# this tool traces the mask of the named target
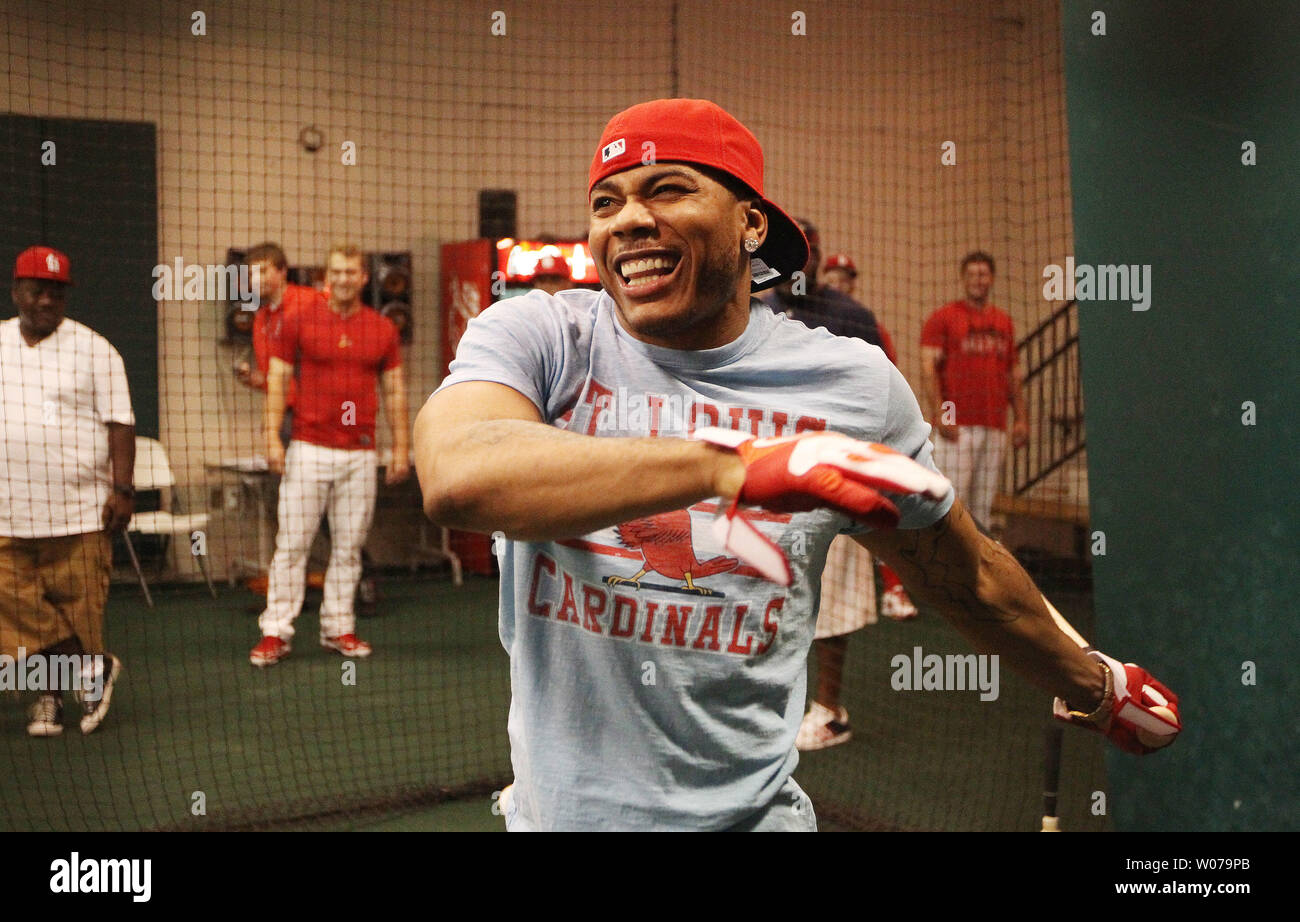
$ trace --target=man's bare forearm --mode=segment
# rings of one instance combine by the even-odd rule
[[[948,515],[932,528],[870,535],[862,542],[878,554],[898,573],[910,595],[941,612],[978,650],[1000,654],[1007,664],[1039,687],[1079,707],[1099,703],[1104,689],[1103,671],[1056,625],[1037,587],[1004,546],[979,533],[964,506],[958,501]]]
[[[1008,395],[1013,415],[1013,421],[1028,421],[1024,392],[1024,384],[1023,377],[1018,370],[1012,377]]]
[[[283,423],[285,404],[283,391],[276,393],[274,389],[269,387],[264,416],[264,434],[267,439],[278,439],[280,429]]]
[[[114,485],[131,486],[133,481],[135,454],[135,426],[118,423],[107,423],[111,466],[111,478]]]
[[[385,389],[384,405],[392,435],[392,450],[395,457],[406,457],[410,450],[410,431],[407,398],[404,383],[401,379],[388,383]]]
[[[447,431],[436,431],[436,424],[422,411],[415,428],[416,463],[428,517],[442,525],[482,532],[503,531],[508,537],[526,540],[547,540],[575,536],[641,516],[677,509],[711,496],[736,494],[743,479],[743,466],[734,454],[703,442],[666,438],[599,438],[570,433],[541,422],[513,419],[497,419],[468,423]]]
[[[292,367],[278,359],[273,358],[267,376],[267,394],[264,413],[264,434],[267,440],[278,440],[284,417],[287,386],[292,374]],[[277,361],[284,365],[284,369],[277,368]]]
[[[941,402],[940,397],[940,388],[937,374],[930,367],[922,370],[922,408],[926,418],[932,425],[938,425]]]

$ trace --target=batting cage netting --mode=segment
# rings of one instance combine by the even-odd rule
[[[0,830],[383,828],[406,817],[418,828],[502,829],[499,793],[510,781],[510,664],[497,633],[498,568],[491,537],[444,530],[425,518],[409,455],[414,418],[442,379],[469,318],[531,288],[600,287],[587,239],[587,172],[606,120],[629,105],[662,97],[709,98],[739,118],[764,145],[767,197],[801,220],[816,254],[796,286],[765,295],[771,306],[815,327],[834,297],[860,302],[854,334],[883,347],[910,384],[940,443],[939,464],[981,525],[1013,552],[1056,607],[1086,635],[1091,627],[1087,477],[1076,307],[1055,279],[1073,250],[1060,9],[1036,0],[691,3],[230,2],[13,2],[0,11],[3,51],[0,258],[19,267],[0,336],[0,762]],[[1028,830],[1038,827],[1051,699],[970,646],[854,543],[835,546],[823,580],[823,621],[808,660],[808,706],[795,778],[812,797],[823,829]],[[1068,829],[1103,829],[1088,796],[1106,789],[1099,739],[1071,731],[1063,742],[1061,820]],[[611,566],[681,607],[705,605],[625,540]],[[577,713],[588,705],[565,681],[547,706]],[[647,626],[646,661],[674,636]],[[689,513],[697,545],[712,516]]]

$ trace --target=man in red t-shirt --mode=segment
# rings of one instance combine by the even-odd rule
[[[1028,441],[1028,427],[1012,319],[988,300],[994,277],[994,261],[988,254],[977,250],[963,258],[961,272],[966,298],[946,304],[929,317],[923,327],[921,341],[924,411],[938,437],[934,439],[934,463],[952,480],[957,495],[965,501],[976,521],[988,529],[992,502],[998,484],[1006,442],[1006,412],[1009,404],[1013,413],[1012,440],[1017,447]]]
[[[247,387],[266,392],[266,379],[272,352],[272,344],[280,335],[287,312],[302,304],[314,302],[325,303],[327,296],[313,288],[289,283],[286,252],[276,243],[267,241],[251,247],[245,255],[245,262],[253,272],[260,305],[254,316],[252,331],[253,366],[246,360],[235,365],[235,378]],[[285,396],[284,420],[280,431],[281,443],[288,446],[297,389],[296,379],[290,378]],[[275,515],[277,507],[277,494],[266,496],[269,515]]]
[[[272,351],[272,343],[279,337],[287,311],[303,303],[318,302],[324,304],[325,295],[313,288],[288,283],[287,257],[279,244],[266,242],[250,248],[245,257],[246,264],[254,271],[257,281],[260,307],[254,317],[252,339],[255,367],[244,361],[235,367],[236,378],[244,385],[265,392],[267,388],[266,380]],[[296,384],[291,378],[285,400],[286,414],[291,414],[296,394]]]
[[[249,656],[255,666],[273,665],[289,653],[294,623],[303,603],[306,560],[323,512],[329,516],[331,552],[320,613],[320,640],[323,647],[353,658],[369,656],[372,647],[356,637],[353,603],[361,573],[361,551],[372,519],[377,488],[375,440],[376,385],[382,382],[386,412],[392,429],[392,457],[385,479],[389,486],[405,480],[409,472],[409,425],[397,329],[391,322],[360,302],[360,294],[368,280],[362,252],[351,245],[332,248],[327,259],[328,303],[306,303],[287,313],[278,338],[273,339],[267,382],[265,434],[269,470],[283,474],[280,491],[276,549],[270,570],[266,609],[258,620],[263,637]],[[279,439],[287,388],[297,363],[299,387],[291,440],[287,452]]]

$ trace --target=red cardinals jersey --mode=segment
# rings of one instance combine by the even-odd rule
[[[375,445],[375,421],[378,403],[376,390],[379,374],[402,364],[397,331],[392,323],[365,305],[345,318],[334,312],[323,299],[286,311],[279,340],[271,340],[273,355],[298,367],[299,386],[291,438],[324,447],[350,449],[373,449]]]
[[[1004,430],[1012,375],[1017,359],[1012,320],[1006,313],[990,304],[978,310],[963,300],[949,303],[933,313],[923,326],[921,345],[941,349],[939,371],[942,400],[955,402],[957,426],[979,425]]]
[[[315,289],[305,286],[289,284],[284,291],[280,305],[274,309],[265,304],[255,313],[252,332],[252,342],[256,364],[264,379],[268,373],[270,359],[273,353],[271,343],[281,335],[284,318],[288,309],[315,302],[325,303],[324,295]],[[285,397],[285,409],[293,408],[296,395],[296,380],[291,378]],[[265,391],[267,386],[263,383],[260,389]]]

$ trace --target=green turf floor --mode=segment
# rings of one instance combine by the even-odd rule
[[[7,766],[0,792],[0,829],[55,829],[225,828],[288,823],[298,817],[358,816],[436,802],[443,791],[479,781],[489,787],[510,772],[504,718],[508,705],[508,660],[496,637],[496,580],[476,579],[458,590],[442,580],[385,580],[382,617],[360,620],[357,630],[376,647],[373,657],[354,664],[320,648],[313,599],[298,621],[293,653],[273,669],[251,667],[247,654],[258,638],[254,594],[225,588],[217,602],[190,587],[156,592],[157,609],[149,610],[130,585],[114,585],[106,617],[110,647],[126,666],[104,726],[91,736],[82,737],[74,723],[60,738],[30,739],[24,732],[25,718],[17,702],[7,697],[0,708],[0,761]]]
[[[338,823],[326,828],[336,831],[406,832],[506,832],[503,818],[492,811],[490,798],[472,797],[428,808],[403,811],[383,817],[361,819],[356,821]]]
[[[821,829],[835,829],[847,824],[870,828],[924,830],[1037,830],[1041,824],[1045,727],[1052,725],[1049,697],[1001,667],[997,700],[983,701],[975,691],[897,691],[891,683],[895,655],[913,656],[918,646],[924,654],[966,654],[971,648],[943,618],[924,612],[916,619],[897,623],[886,619],[853,635],[845,657],[843,703],[848,710],[854,738],[831,749],[802,754],[795,776],[819,807]],[[1075,831],[1108,829],[1107,816],[1093,814],[1094,791],[1106,792],[1102,738],[1070,728],[1064,735],[1059,811],[1064,829]],[[1089,595],[1044,587],[1062,614],[1086,634],[1092,623]],[[814,690],[816,670],[810,667],[809,688]]]
[[[441,578],[387,577],[380,617],[359,621],[359,632],[376,646],[373,658],[356,664],[352,685],[343,659],[318,647],[313,593],[300,620],[293,655],[272,669],[250,667],[246,655],[258,638],[255,595],[223,587],[217,602],[192,587],[159,590],[156,610],[147,609],[133,586],[114,585],[107,615],[110,644],[126,666],[104,727],[85,738],[73,727],[58,739],[30,739],[17,698],[0,695],[0,759],[7,768],[0,786],[0,830],[94,830],[253,828],[376,831],[501,831],[504,822],[492,810],[492,792],[510,780],[505,718],[508,706],[508,661],[496,637],[496,580],[471,579],[458,590]],[[891,658],[919,646],[927,653],[966,653],[965,643],[938,616],[904,622],[883,621],[854,635],[848,651],[844,697],[856,735],[844,746],[803,756],[795,776],[818,803],[822,828],[1035,829],[1039,823],[1045,697],[1002,669],[998,701],[982,702],[971,692],[899,692],[890,688]],[[1093,791],[1106,791],[1099,738],[1072,730],[1066,734],[1061,813],[1067,830],[1106,829],[1106,817],[1092,815]],[[1062,612],[1086,632],[1091,622],[1088,595],[1049,591]]]
[[[903,692],[891,688],[892,657],[920,646],[925,653],[968,653],[960,636],[940,618],[931,614],[904,623],[885,620],[852,636],[846,659],[843,700],[850,712],[855,737],[843,746],[802,755],[796,777],[819,805],[819,827],[824,831],[867,829],[989,831],[1036,831],[1041,823],[1044,729],[1053,723],[1046,718],[1047,697],[1018,678],[1000,669],[998,699],[987,703],[968,692]],[[1097,791],[1107,795],[1101,738],[1069,729],[1064,736],[1059,812],[1065,831],[1101,831],[1111,828],[1106,813],[1094,812]],[[325,829],[384,831],[502,831],[504,822],[491,811],[490,795],[375,818],[339,819]],[[1044,583],[1043,587],[1069,621],[1087,633],[1093,624],[1089,594]],[[809,687],[813,689],[816,671],[810,664]]]

